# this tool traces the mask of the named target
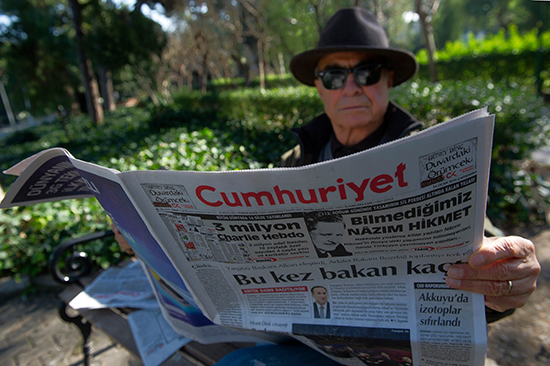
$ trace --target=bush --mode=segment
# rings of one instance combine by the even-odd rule
[[[470,33],[466,41],[461,40],[447,43],[444,49],[438,50],[435,56],[437,64],[438,79],[443,80],[470,80],[478,77],[500,81],[505,80],[512,83],[519,83],[525,85],[535,85],[536,73],[541,72],[540,76],[544,83],[542,88],[546,93],[550,92],[550,30],[539,34],[539,29],[535,28],[526,34],[520,35],[516,26],[512,24],[506,29],[501,29],[499,33],[478,40]],[[428,58],[427,53],[424,48],[416,55],[420,64],[419,77],[425,79],[429,79]]]
[[[239,144],[230,134],[220,129],[212,129],[204,126],[203,115],[193,117],[189,112],[169,110],[147,111],[138,108],[120,110],[108,115],[104,126],[95,127],[87,117],[81,116],[67,118],[67,124],[71,140],[63,133],[60,124],[54,123],[38,127],[37,141],[27,141],[12,146],[10,137],[0,141],[5,152],[0,159],[2,170],[43,149],[55,146],[66,147],[75,157],[121,171],[145,169],[213,170],[229,170],[265,167],[251,158],[250,148]],[[37,205],[0,210],[0,275],[36,275],[45,271],[48,258],[54,247],[64,240],[91,232],[110,229],[110,219],[95,199],[85,199],[46,203]],[[88,244],[86,248],[97,268],[105,268],[125,258],[116,243],[112,240]],[[15,178],[3,175],[4,188]],[[164,116],[168,117],[164,123],[171,127],[159,125]]]
[[[29,207],[20,207],[2,210],[0,212],[0,263],[0,274],[5,275],[9,274],[18,276],[22,274],[33,276],[44,272],[47,267],[48,257],[55,246],[65,240],[93,231],[106,230],[109,224],[108,217],[95,199],[86,199],[40,204]],[[98,267],[106,268],[120,260],[122,256],[116,244],[112,242],[108,245],[101,245],[97,242],[88,252],[92,254],[91,258]]]
[[[244,78],[240,77],[241,78],[229,79],[225,78],[221,79],[215,79],[210,82],[208,86],[209,90],[218,93],[223,91],[232,90],[240,88],[258,88],[260,84],[259,76],[249,82],[250,85],[246,85]],[[282,75],[283,76],[270,74],[266,76],[265,85],[266,83],[266,89],[273,88],[277,88],[294,86],[298,86],[301,84],[289,73]]]
[[[393,95],[396,101],[427,125],[432,125],[481,107],[487,107],[490,113],[496,114],[489,192],[488,215],[497,225],[505,228],[535,220],[543,219],[541,204],[548,204],[549,196],[541,179],[528,172],[522,163],[537,149],[543,147],[550,136],[550,125],[549,110],[543,99],[526,86],[513,85],[509,86],[505,82],[497,83],[477,78],[467,83],[448,81],[432,84],[425,81],[404,84],[395,89]],[[538,202],[535,197],[541,198]]]

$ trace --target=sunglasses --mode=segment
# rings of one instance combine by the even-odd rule
[[[349,73],[352,73],[355,81],[358,85],[365,86],[376,84],[380,80],[382,71],[384,68],[388,68],[387,65],[379,63],[369,63],[360,65],[352,69],[345,69],[339,68],[320,71],[316,71],[315,76],[321,80],[325,88],[331,90],[335,90],[343,88],[346,82]]]

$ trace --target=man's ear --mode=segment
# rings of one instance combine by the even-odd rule
[[[322,97],[323,88],[321,87],[318,79],[316,79],[314,80],[315,86],[316,88],[320,97]]]
[[[389,70],[388,73],[388,89],[392,88],[393,86],[394,71],[393,70]]]

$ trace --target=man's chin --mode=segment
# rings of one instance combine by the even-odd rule
[[[370,117],[371,115],[366,108],[361,108],[359,109],[355,109],[340,113],[338,117],[338,121],[336,124],[344,128],[354,129],[359,128],[363,128],[373,124],[372,118]]]

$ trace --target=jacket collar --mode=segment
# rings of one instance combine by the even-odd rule
[[[301,160],[299,165],[305,165],[318,162],[320,153],[323,148],[328,142],[333,132],[332,126],[330,120],[324,112],[322,115],[315,117],[312,121],[305,125],[291,130],[296,136],[301,147]],[[390,102],[384,118],[384,123],[387,124],[386,130],[379,144],[386,143],[408,135],[412,132],[421,129],[422,124],[415,119],[412,115],[396,104]]]

